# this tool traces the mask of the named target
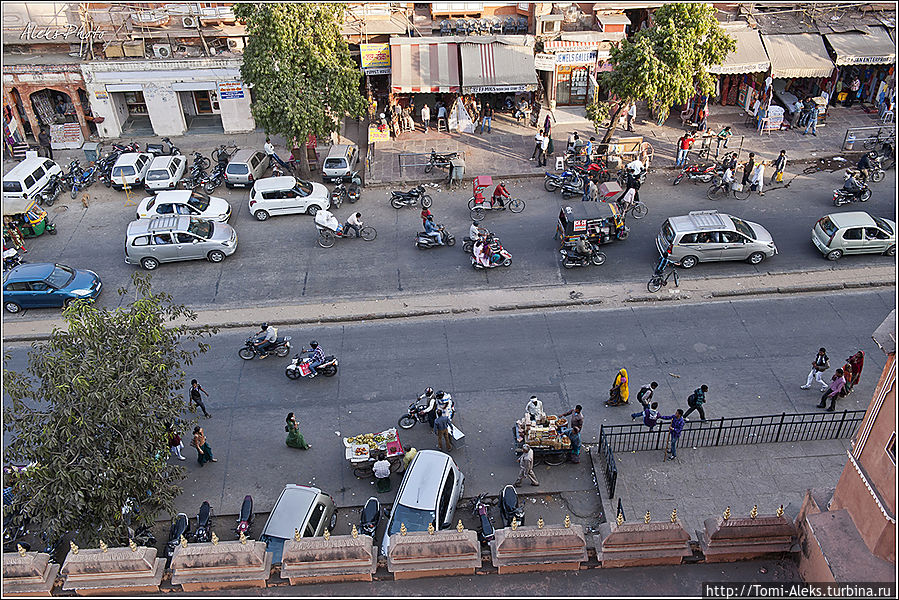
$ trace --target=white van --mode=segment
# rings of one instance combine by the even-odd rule
[[[330,149],[328,154],[322,166],[322,173],[323,181],[327,182],[332,181],[340,181],[343,176],[351,173],[359,161],[359,154],[356,145],[334,145]]]
[[[51,159],[40,157],[31,157],[20,162],[3,177],[3,194],[4,198],[25,200],[34,199],[37,195],[48,183],[52,175],[61,175],[62,171],[61,167]]]

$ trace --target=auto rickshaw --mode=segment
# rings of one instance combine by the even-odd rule
[[[35,200],[3,198],[2,205],[4,236],[15,228],[25,239],[40,236],[46,232],[52,235],[56,233],[56,228],[51,222],[47,213]]]
[[[587,240],[595,245],[601,245],[616,240],[625,240],[630,231],[614,203],[594,202],[580,202],[573,206],[566,206],[561,209],[555,237],[561,238],[562,248],[574,246],[578,237],[583,235],[587,235]]]

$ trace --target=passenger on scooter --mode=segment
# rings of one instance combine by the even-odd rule
[[[260,354],[260,358],[264,358],[268,356],[268,351],[274,344],[277,339],[277,328],[272,326],[271,327],[266,323],[262,323],[260,326],[261,331],[256,334],[256,340],[254,341],[254,345]]]
[[[432,216],[428,216],[424,223],[425,232],[427,236],[434,238],[439,245],[444,245],[443,240],[442,233],[440,228],[434,221]]]
[[[855,173],[850,171],[844,176],[845,180],[843,187],[843,191],[850,194],[855,198],[860,198],[864,187],[858,180],[855,175]]]
[[[316,368],[322,365],[324,361],[324,352],[323,350],[316,341],[310,341],[310,350],[304,353],[304,357],[310,359],[310,362],[306,365],[311,369],[310,377],[313,377],[317,375]]]
[[[505,208],[504,198],[511,198],[511,196],[507,190],[503,181],[501,181],[496,187],[493,193],[491,201],[491,209],[497,202],[501,208]]]
[[[420,214],[422,221],[422,226],[424,229],[425,225],[425,221],[426,222],[428,218],[432,216],[432,214],[428,208],[423,208]]]
[[[491,252],[488,244],[485,238],[478,238],[473,247],[473,255],[479,264],[485,267],[490,267],[490,260]]]

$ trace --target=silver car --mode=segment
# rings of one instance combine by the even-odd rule
[[[819,219],[812,229],[812,242],[827,259],[835,261],[845,254],[884,254],[891,257],[896,255],[896,222],[872,216],[864,211],[848,212],[831,214]]]
[[[205,259],[218,264],[237,250],[237,235],[235,230],[227,224],[183,216],[168,216],[134,220],[128,226],[125,243],[125,263],[130,264],[138,264],[147,270],[154,270],[161,263],[188,260]]]
[[[283,546],[286,540],[293,539],[297,529],[302,537],[312,537],[321,536],[325,529],[333,531],[337,522],[336,506],[332,497],[317,488],[292,484],[287,484],[279,496],[264,526],[260,540],[267,544],[267,550],[273,553],[273,565],[282,563]]]
[[[259,151],[250,149],[238,150],[230,160],[224,172],[224,178],[226,187],[231,188],[238,186],[250,187],[257,181],[262,178],[269,165],[269,159],[265,154]]]
[[[755,265],[777,254],[777,249],[769,232],[758,224],[711,210],[709,211],[692,211],[688,215],[671,217],[664,222],[656,240],[657,248],[660,254],[667,254],[669,259],[686,269],[692,268],[699,262],[743,260]]]

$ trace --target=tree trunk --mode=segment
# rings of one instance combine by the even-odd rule
[[[610,118],[610,124],[599,146],[604,146],[608,144],[617,128],[617,124],[622,111],[624,110],[624,103],[619,103],[618,106]]]
[[[308,140],[308,135],[302,139],[299,145],[301,157],[299,162],[300,170],[300,178],[307,180],[311,180],[311,170],[309,162],[307,142]]]

